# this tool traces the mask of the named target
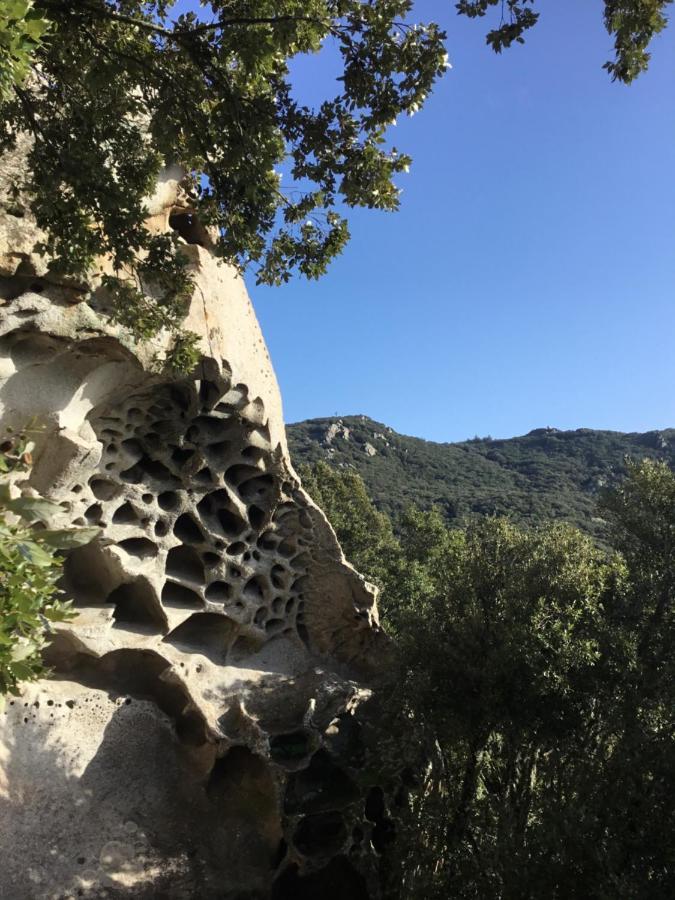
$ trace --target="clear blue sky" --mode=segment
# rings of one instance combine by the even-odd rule
[[[352,240],[345,253],[318,283],[297,280],[280,289],[249,286],[280,382],[287,420],[364,413],[405,433],[436,440],[460,440],[475,435],[512,436],[540,426],[605,428],[632,431],[675,426],[675,23],[654,43],[651,69],[630,87],[612,83],[600,66],[611,54],[611,42],[602,25],[601,0],[547,0],[526,44],[497,57],[483,44],[487,23],[457,17],[453,0],[424,0],[415,4],[417,20],[438,20],[448,33],[447,47],[452,66],[422,111],[393,130],[396,146],[414,157],[398,214],[361,211],[351,217]],[[311,98],[330,86],[330,65],[317,59],[295,66],[299,89]]]

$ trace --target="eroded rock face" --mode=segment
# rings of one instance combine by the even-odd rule
[[[42,426],[30,480],[22,486],[58,501],[63,512],[49,525],[96,524],[102,535],[90,545],[69,553],[63,587],[76,604],[78,618],[58,629],[47,655],[55,676],[29,688],[2,713],[0,796],[0,896],[11,898],[112,897],[368,898],[377,896],[377,856],[387,832],[387,808],[360,775],[375,750],[363,714],[373,679],[386,665],[386,642],[378,627],[374,592],[345,561],[332,529],[303,490],[288,460],[277,381],[242,281],[198,243],[187,244],[197,284],[186,325],[202,337],[203,360],[191,377],[173,378],[153,371],[152,358],[163,346],[161,337],[151,346],[137,346],[105,317],[105,298],[92,282],[87,286],[57,283],[32,251],[30,218],[5,204],[1,210],[0,405],[3,426],[22,426],[33,419]],[[167,172],[149,206],[157,230],[180,219],[178,179]]]

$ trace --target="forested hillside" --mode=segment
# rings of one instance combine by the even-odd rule
[[[568,521],[599,538],[604,534],[603,523],[596,511],[597,492],[625,472],[625,457],[665,459],[672,467],[675,463],[675,429],[638,434],[584,429],[561,431],[551,428],[536,429],[524,436],[502,440],[479,438],[457,443],[437,443],[399,434],[365,416],[306,420],[287,427],[291,453],[296,465],[324,460],[336,466],[352,466],[362,476],[377,507],[395,516],[411,503],[427,508],[436,504],[449,519],[462,519],[475,514],[501,514],[523,523],[539,523],[552,518]]]

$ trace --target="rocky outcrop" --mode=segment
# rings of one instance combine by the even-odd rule
[[[281,898],[377,897],[377,855],[385,846],[389,827],[384,793],[373,782],[374,741],[363,714],[375,676],[386,666],[386,642],[378,626],[374,592],[347,563],[323,514],[306,495],[288,459],[278,386],[241,277],[214,259],[203,234],[183,232],[197,284],[185,326],[200,334],[202,361],[188,378],[160,374],[152,363],[169,338],[140,346],[106,317],[106,299],[94,277],[85,285],[60,282],[32,249],[36,232],[25,210],[14,207],[0,195],[0,408],[3,426],[39,425],[34,467],[23,491],[40,491],[63,510],[49,525],[96,524],[101,537],[67,555],[63,588],[77,606],[77,619],[57,629],[47,654],[53,677],[28,688],[1,713],[0,773],[0,895],[10,898],[120,897]],[[148,207],[153,228],[181,227],[179,175],[167,171]],[[9,166],[3,184],[18,173]]]

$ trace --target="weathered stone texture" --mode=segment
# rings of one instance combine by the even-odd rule
[[[105,317],[105,301],[93,278],[87,288],[56,283],[31,246],[36,234],[28,216],[11,209],[0,195],[0,409],[3,425],[21,426],[33,419],[43,427],[26,491],[37,490],[62,506],[52,525],[97,524],[103,531],[95,543],[69,553],[63,586],[76,603],[78,619],[58,629],[47,656],[55,676],[28,689],[2,713],[0,753],[0,896],[4,898],[121,897],[375,897],[371,835],[378,822],[366,819],[359,773],[368,752],[358,712],[385,657],[373,591],[345,561],[331,527],[303,490],[288,460],[278,387],[254,313],[239,275],[216,262],[207,245],[186,244],[197,284],[185,326],[200,334],[203,359],[192,377],[174,378],[155,373],[151,362],[166,340],[140,347]],[[180,204],[179,177],[169,171],[149,204],[154,229],[164,228]]]

